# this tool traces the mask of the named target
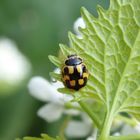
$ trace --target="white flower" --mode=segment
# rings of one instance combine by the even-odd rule
[[[59,119],[62,115],[62,114],[77,115],[81,115],[81,120],[78,121],[74,120],[70,120],[65,130],[66,137],[67,136],[71,138],[76,138],[85,137],[89,135],[92,131],[93,130],[92,126],[92,122],[86,114],[76,110],[72,109],[67,109],[65,108],[65,104],[73,99],[72,96],[66,94],[62,94],[57,91],[57,88],[62,88],[63,86],[64,85],[60,82],[51,83],[39,76],[36,76],[31,79],[28,85],[29,90],[31,95],[38,99],[42,101],[47,102],[47,104],[46,104],[38,110],[37,114],[42,118],[48,122],[53,122]],[[77,107],[78,105],[77,103],[73,103],[72,105]]]
[[[51,122],[55,121],[59,119],[63,113],[68,114],[74,115],[78,115],[79,113],[79,111],[72,109],[66,110],[65,107],[65,103],[70,101],[71,99],[72,101],[72,96],[64,94],[59,93],[57,90],[58,88],[63,87],[63,84],[60,82],[51,83],[46,80],[43,78],[39,76],[35,76],[37,77],[33,77],[29,82],[28,87],[31,95],[38,99],[47,103],[42,107],[39,110],[37,114],[42,118],[49,122]],[[75,105],[74,103],[73,105]]]
[[[139,122],[136,126],[132,126],[128,125],[127,124],[123,126],[122,131],[121,130],[122,135],[136,134],[140,133],[140,124]]]
[[[76,138],[85,137],[89,135],[91,131],[91,125],[90,125],[83,121],[77,121],[73,120],[69,122],[68,125],[68,126],[65,131],[66,135],[67,136],[71,138]]]
[[[93,132],[91,136],[87,138],[93,138],[93,137],[95,138],[91,140],[96,140],[95,137],[96,139],[96,135],[97,133],[95,128],[93,131],[93,128],[92,124],[93,124],[91,119],[86,115],[88,114],[82,113],[79,115],[81,116],[81,120],[72,120],[68,123],[68,127],[67,127],[65,132],[66,136],[68,136],[70,138],[78,138],[90,136],[88,135],[91,134],[92,130]]]
[[[112,135],[115,136],[120,136],[120,133],[118,132],[116,132]]]
[[[86,140],[96,140],[97,136],[97,131],[98,133],[97,129],[94,129],[92,135],[87,138]]]
[[[9,39],[5,38],[1,38],[0,41],[0,82],[4,82],[2,83],[13,86],[17,85],[25,79],[28,75],[30,71],[31,67],[29,62],[25,56],[19,51],[15,43]]]
[[[140,125],[139,121],[135,127],[134,127],[137,132],[140,133]]]
[[[38,112],[38,116],[40,116],[40,117],[48,122],[53,122],[57,120],[61,117],[62,114],[64,109],[62,105],[53,103],[48,103],[50,104],[47,104],[40,108]]]
[[[84,28],[86,27],[85,23],[82,17],[80,17],[75,21],[74,26],[75,27],[73,27],[75,32],[79,38],[82,38],[82,36],[79,30],[79,27]]]

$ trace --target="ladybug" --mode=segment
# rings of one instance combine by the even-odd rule
[[[62,69],[62,80],[64,84],[66,87],[71,89],[78,90],[86,85],[88,78],[89,74],[85,64],[83,62],[82,58],[81,58],[75,54],[71,54],[73,55],[68,55],[66,61],[65,59],[65,63]]]

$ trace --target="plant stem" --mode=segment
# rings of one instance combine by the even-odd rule
[[[59,134],[61,138],[61,140],[66,140],[64,134],[64,132],[67,126],[70,119],[70,116],[69,116],[65,119],[67,120],[63,120],[65,121],[63,122],[61,127],[60,130]]]
[[[88,115],[93,121],[97,127],[98,128],[100,128],[100,122],[96,115],[94,114],[88,106],[88,105],[83,102],[84,101],[80,101],[77,103],[79,103],[81,107]]]
[[[99,140],[108,140],[110,133],[110,131],[113,119],[113,114],[112,116],[110,111],[110,113],[108,112],[107,112],[103,125],[102,129],[101,130],[100,137],[99,135]]]

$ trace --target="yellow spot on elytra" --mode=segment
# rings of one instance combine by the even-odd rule
[[[87,73],[83,73],[83,78],[88,78],[89,74]]]
[[[70,80],[70,77],[67,75],[65,75],[63,79],[64,81],[69,80]]]
[[[77,67],[76,67],[78,72],[81,73],[81,69],[82,71],[81,66],[82,65],[77,65]]]
[[[75,80],[71,80],[70,83],[71,86],[75,86],[76,83]]]
[[[69,70],[69,74],[73,74],[74,73],[74,69],[73,66],[69,66],[68,68]]]
[[[84,84],[84,80],[83,79],[79,79],[78,81],[79,85],[83,85]]]

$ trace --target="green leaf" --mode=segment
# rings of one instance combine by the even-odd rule
[[[61,74],[55,73],[54,72],[50,72],[50,76],[54,78],[56,80],[61,81]]]
[[[60,67],[61,66],[61,62],[57,57],[50,55],[48,57],[49,59],[55,66]]]
[[[62,140],[58,137],[54,138],[49,136],[50,135],[45,134],[41,134],[41,137],[43,138],[30,137],[24,137],[23,140]],[[18,140],[17,138],[16,140]],[[20,140],[20,139],[19,138],[19,140]]]
[[[60,48],[60,50],[65,58],[70,54],[73,53],[73,49],[71,48],[67,49],[68,47],[68,46],[63,44],[59,44]]]
[[[90,74],[90,78],[89,79],[86,87],[78,91],[79,94],[86,93],[84,94],[92,93],[94,99],[99,101],[103,103],[106,109],[106,113],[102,127],[100,140],[104,140],[108,139],[108,137],[112,122],[114,118],[118,113],[122,112],[126,112],[132,115],[137,119],[140,120],[140,0],[111,0],[109,9],[105,10],[98,5],[98,18],[96,18],[91,14],[84,8],[81,9],[81,13],[86,25],[86,29],[80,29],[83,38],[79,39],[75,34],[69,33],[69,37],[71,48],[61,45],[61,49],[63,53],[67,52],[66,54],[72,53],[76,53],[83,58],[85,64],[86,64]]]
[[[135,135],[122,136],[118,136],[116,137],[112,136],[108,139],[111,140],[140,140],[140,134],[133,134]]]

